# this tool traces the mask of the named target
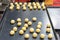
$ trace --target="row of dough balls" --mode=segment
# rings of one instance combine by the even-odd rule
[[[37,38],[38,34],[34,32],[32,35],[33,38]],[[27,39],[31,36],[29,34],[25,34],[24,37],[25,38]],[[46,36],[44,34],[40,34],[40,38],[44,39]],[[52,34],[48,34],[48,38],[51,39],[53,38],[53,35]]]

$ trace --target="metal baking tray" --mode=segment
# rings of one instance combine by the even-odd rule
[[[31,37],[27,40],[43,40],[41,39],[40,39],[39,34],[45,34],[46,38],[45,36],[44,40],[49,40],[47,36],[48,33],[46,33],[46,27],[48,26],[46,26],[49,22],[50,24],[50,22],[49,18],[47,14],[48,12],[45,10],[40,9],[42,10],[29,10],[28,7],[26,11],[21,10],[23,9],[21,8],[19,11],[14,8],[13,12],[12,10],[11,12],[8,7],[7,8],[4,13],[4,15],[2,19],[2,21],[0,25],[0,30],[1,28],[0,35],[0,40],[25,40],[24,37],[24,35],[19,35],[19,33],[18,33],[21,28],[22,28],[24,23],[24,19],[27,18],[28,18],[31,22],[33,17],[37,17],[37,21],[35,22],[33,22],[32,26],[29,27],[24,34],[28,33],[30,36]],[[14,36],[10,36],[9,34],[10,30],[12,30],[13,27],[18,25],[15,24],[13,25],[10,24],[10,20],[13,19],[15,20],[20,17],[22,20],[22,26],[18,28],[18,30],[15,34]],[[32,35],[29,31],[30,27],[34,27],[32,28],[36,29],[37,24],[40,20],[42,22],[42,26],[41,31],[38,35],[38,37],[36,39],[32,37]],[[56,35],[54,30],[53,29],[51,25],[51,32],[49,33],[53,34],[54,37],[50,40],[57,40],[57,37],[54,35]]]

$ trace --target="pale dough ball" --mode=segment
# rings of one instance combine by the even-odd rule
[[[24,27],[28,28],[28,23],[27,25],[25,22]]]
[[[53,35],[52,34],[48,34],[48,38],[51,38],[49,39],[53,38]]]
[[[40,29],[36,29],[36,32],[39,33],[40,33],[41,30]]]
[[[27,2],[24,2],[24,5],[27,5]]]
[[[25,5],[23,8],[24,12],[26,9]]]
[[[35,17],[33,17],[32,20],[35,21],[38,19]]]
[[[10,35],[14,35],[15,33],[15,31],[11,30],[10,33]]]
[[[25,38],[29,39],[27,38],[29,38],[29,34],[25,34],[24,37]]]
[[[15,20],[11,20],[10,23],[13,24],[15,23]]]
[[[41,25],[37,25],[37,28],[40,29],[41,27]]]
[[[52,26],[49,24],[47,24],[47,28],[50,28]]]
[[[21,7],[22,3],[22,2],[19,3]]]
[[[34,28],[30,28],[30,31],[31,33],[34,32]]]
[[[33,24],[32,23],[30,20],[28,23],[29,26]]]
[[[29,2],[28,5],[31,5],[31,2]]]
[[[39,11],[41,8],[41,6],[36,7],[38,8]]]
[[[26,31],[26,27],[22,27],[22,30],[25,31]]]
[[[33,8],[31,5],[29,9],[32,10]]]
[[[36,6],[33,7],[36,11],[37,7]]]
[[[41,33],[40,38],[45,38],[45,36],[46,35],[42,34]]]
[[[42,8],[43,10],[47,8],[45,7],[44,5]]]
[[[50,28],[46,28],[46,32],[50,32],[51,31]]]
[[[15,8],[12,6],[10,6],[9,9],[12,10]]]
[[[30,20],[27,18],[25,18],[25,22],[28,22]]]
[[[21,18],[17,18],[17,22],[21,22]]]
[[[17,27],[13,27],[13,30],[16,31],[17,31]]]
[[[42,26],[42,22],[37,22],[39,23],[37,24]]]
[[[33,33],[33,37],[36,38],[37,37],[37,33]]]
[[[17,3],[19,2],[15,2],[15,5],[19,4]]]
[[[24,31],[23,30],[19,30],[19,34],[22,34],[20,35],[24,34]]]
[[[20,6],[17,6],[16,9],[19,10],[20,8]]]
[[[18,5],[17,3],[16,7],[20,7],[19,3]]]
[[[21,24],[23,23],[19,22],[18,21],[17,26],[21,26]]]

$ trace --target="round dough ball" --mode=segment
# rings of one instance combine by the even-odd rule
[[[32,20],[35,21],[38,19],[35,17],[33,17]]]
[[[10,35],[14,35],[15,33],[15,31],[11,30],[10,33]]]
[[[44,5],[42,8],[43,10],[47,8],[45,7]]]
[[[47,24],[47,28],[50,28],[52,26],[49,24]]]
[[[41,27],[41,25],[37,25],[37,28],[40,29]]]
[[[38,22],[38,25],[42,26],[42,22]]]
[[[20,8],[20,6],[17,6],[16,9],[19,10]]]
[[[50,39],[54,37],[53,36],[52,34],[48,34],[48,38]]]
[[[20,29],[19,34],[23,35],[21,34],[24,34],[24,32],[25,31],[21,30]]]
[[[23,7],[24,12],[26,9],[26,7]]]
[[[13,30],[16,31],[17,31],[17,27],[13,27]]]
[[[40,33],[41,30],[40,29],[36,29],[36,32],[39,33]]]
[[[25,34],[24,37],[25,38],[29,39],[27,38],[29,38],[29,34]]]
[[[37,8],[35,5],[34,7],[35,11]]]
[[[21,22],[21,18],[17,18],[17,22]]]
[[[28,24],[24,24],[24,27],[28,28]]]
[[[21,7],[22,3],[22,2],[19,3]]]
[[[26,31],[26,27],[22,27],[22,30],[25,31]]]
[[[13,24],[15,23],[15,20],[11,20],[10,23]]]
[[[46,32],[50,32],[51,31],[50,28],[46,28]]]
[[[30,20],[27,18],[25,18],[25,22],[28,22]]]
[[[32,10],[33,8],[31,5],[29,9]]]
[[[17,3],[19,2],[15,2],[15,5],[19,4]]]
[[[30,20],[28,23],[29,26],[33,24],[32,23]]]
[[[45,38],[45,36],[46,35],[42,34],[41,33],[40,38]]]
[[[27,2],[25,2],[24,5],[27,5]]]
[[[41,6],[38,6],[38,10],[42,9],[41,8]]]
[[[12,6],[10,6],[9,9],[12,10],[15,8]]]
[[[30,31],[31,33],[34,32],[34,28],[30,28]]]
[[[21,26],[21,24],[23,23],[19,22],[18,21],[17,26]]]
[[[33,37],[36,38],[37,37],[37,33],[33,33]]]
[[[28,5],[31,5],[31,2],[29,2]]]

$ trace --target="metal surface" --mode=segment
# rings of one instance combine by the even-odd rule
[[[49,7],[47,8],[50,16],[52,22],[55,29],[58,30],[59,29],[60,31],[60,8],[53,8]]]
[[[48,35],[47,37],[48,33],[46,33],[46,27],[48,26],[46,26],[49,22],[50,24],[50,22],[47,15],[46,10],[43,11],[42,9],[40,10],[34,10],[30,11],[27,7],[27,11],[23,11],[21,7],[21,10],[17,11],[15,8],[13,11],[10,11],[7,7],[6,13],[5,11],[5,15],[1,24],[2,30],[1,28],[0,36],[0,40],[25,40],[24,37],[24,35],[19,35],[18,31],[22,28],[24,23],[24,19],[27,18],[28,18],[31,22],[33,17],[37,17],[37,21],[35,23],[34,21],[32,25],[31,28],[32,27],[36,30],[37,23],[40,21],[42,22],[42,26],[41,31],[38,35],[38,37],[35,39],[33,38],[31,33],[29,31],[30,27],[29,27],[24,34],[29,33],[30,37],[28,40],[41,40],[39,36],[40,34],[45,34],[46,38],[45,36],[44,40],[48,40]],[[10,20],[13,19],[15,20],[20,17],[22,20],[22,26],[18,28],[18,30],[15,34],[14,36],[10,36],[9,34],[10,30],[13,30],[11,29],[15,26],[17,26],[16,23],[13,25],[10,24]],[[54,35],[52,27],[51,28],[51,32],[49,33],[52,33],[54,37],[53,36],[52,40],[57,40]]]

